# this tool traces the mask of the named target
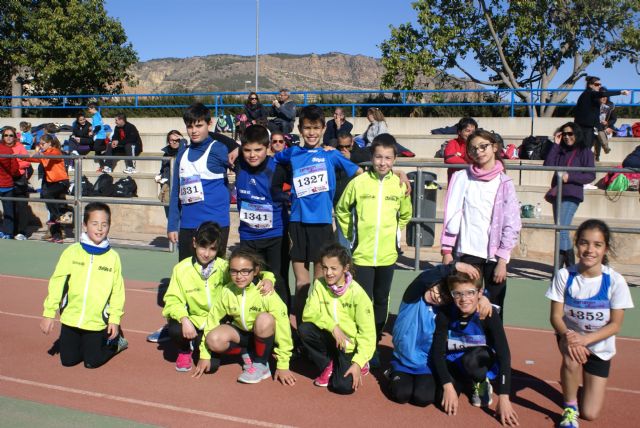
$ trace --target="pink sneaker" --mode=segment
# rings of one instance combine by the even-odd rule
[[[370,367],[368,361],[361,369],[361,376],[363,377],[369,374],[370,372]]]
[[[314,380],[314,385],[321,387],[327,387],[329,383],[331,375],[332,375],[333,371],[333,360],[331,360],[329,364],[325,367],[321,374]]]
[[[189,352],[185,353],[179,353],[176,362],[176,371],[182,372],[186,372],[192,370],[192,365],[191,354],[192,353]]]

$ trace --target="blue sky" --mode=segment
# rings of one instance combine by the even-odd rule
[[[121,21],[129,39],[143,61],[156,58],[200,56],[222,53],[255,55],[255,0],[106,0],[106,7],[109,15]],[[409,0],[260,0],[260,53],[288,53],[297,54],[338,52],[380,57],[379,43],[390,36],[389,25],[396,25],[414,20],[416,16]],[[601,77],[605,85],[611,88],[640,88],[640,77],[630,63],[621,63],[608,70],[597,64],[590,66],[587,72]],[[576,88],[583,89],[583,83],[579,82]]]

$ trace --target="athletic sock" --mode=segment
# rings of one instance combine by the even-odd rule
[[[254,341],[255,353],[254,362],[258,363],[267,364],[271,351],[273,347],[275,334],[265,338],[261,338],[254,335]]]
[[[574,401],[566,402],[564,404],[564,408],[568,408],[568,407],[572,408],[577,411],[578,409],[578,405],[577,400],[572,400]]]
[[[229,347],[224,353],[224,354],[231,355],[239,355],[242,353],[243,349],[240,345],[233,342],[230,342]]]

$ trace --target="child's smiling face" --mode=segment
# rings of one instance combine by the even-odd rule
[[[99,209],[90,213],[88,221],[83,225],[88,237],[94,244],[98,245],[104,241],[107,238],[110,227],[110,221],[108,213]]]

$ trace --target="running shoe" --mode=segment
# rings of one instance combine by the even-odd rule
[[[170,339],[168,331],[168,325],[164,325],[164,326],[152,333],[148,335],[146,339],[148,342],[157,343],[165,342],[170,340]]]
[[[176,371],[181,372],[186,372],[192,370],[192,363],[191,352],[179,352],[176,362]]]
[[[135,168],[131,167],[127,167],[124,169],[124,173],[127,174],[133,174],[137,173],[137,170]]]
[[[492,392],[493,394],[492,386],[488,379],[483,380],[485,381],[474,383],[472,387],[471,404],[476,407],[488,407],[492,402]]]
[[[243,372],[238,378],[238,382],[243,383],[249,384],[253,384],[258,383],[263,380],[271,377],[271,373],[268,364],[257,363],[253,363],[243,371]]]
[[[128,348],[128,342],[121,333],[118,337],[118,339],[116,353],[119,353],[123,351]]]
[[[579,419],[579,411],[572,407],[565,407],[562,416],[562,420],[560,421],[559,426],[565,428],[578,428],[579,426],[578,417]]]
[[[327,387],[329,383],[331,376],[333,372],[333,360],[331,360],[329,364],[325,367],[321,374],[314,380],[314,385],[321,387]]]
[[[8,234],[7,234],[0,232],[0,239],[13,239],[12,235]]]
[[[106,166],[105,165],[102,169],[102,173],[112,173],[112,169],[110,167]]]
[[[241,356],[242,362],[243,362],[242,366],[243,370],[245,370],[249,368],[253,363],[249,354],[247,353],[243,353]]]
[[[16,240],[27,240],[27,237],[23,234],[18,234],[13,238]]]

